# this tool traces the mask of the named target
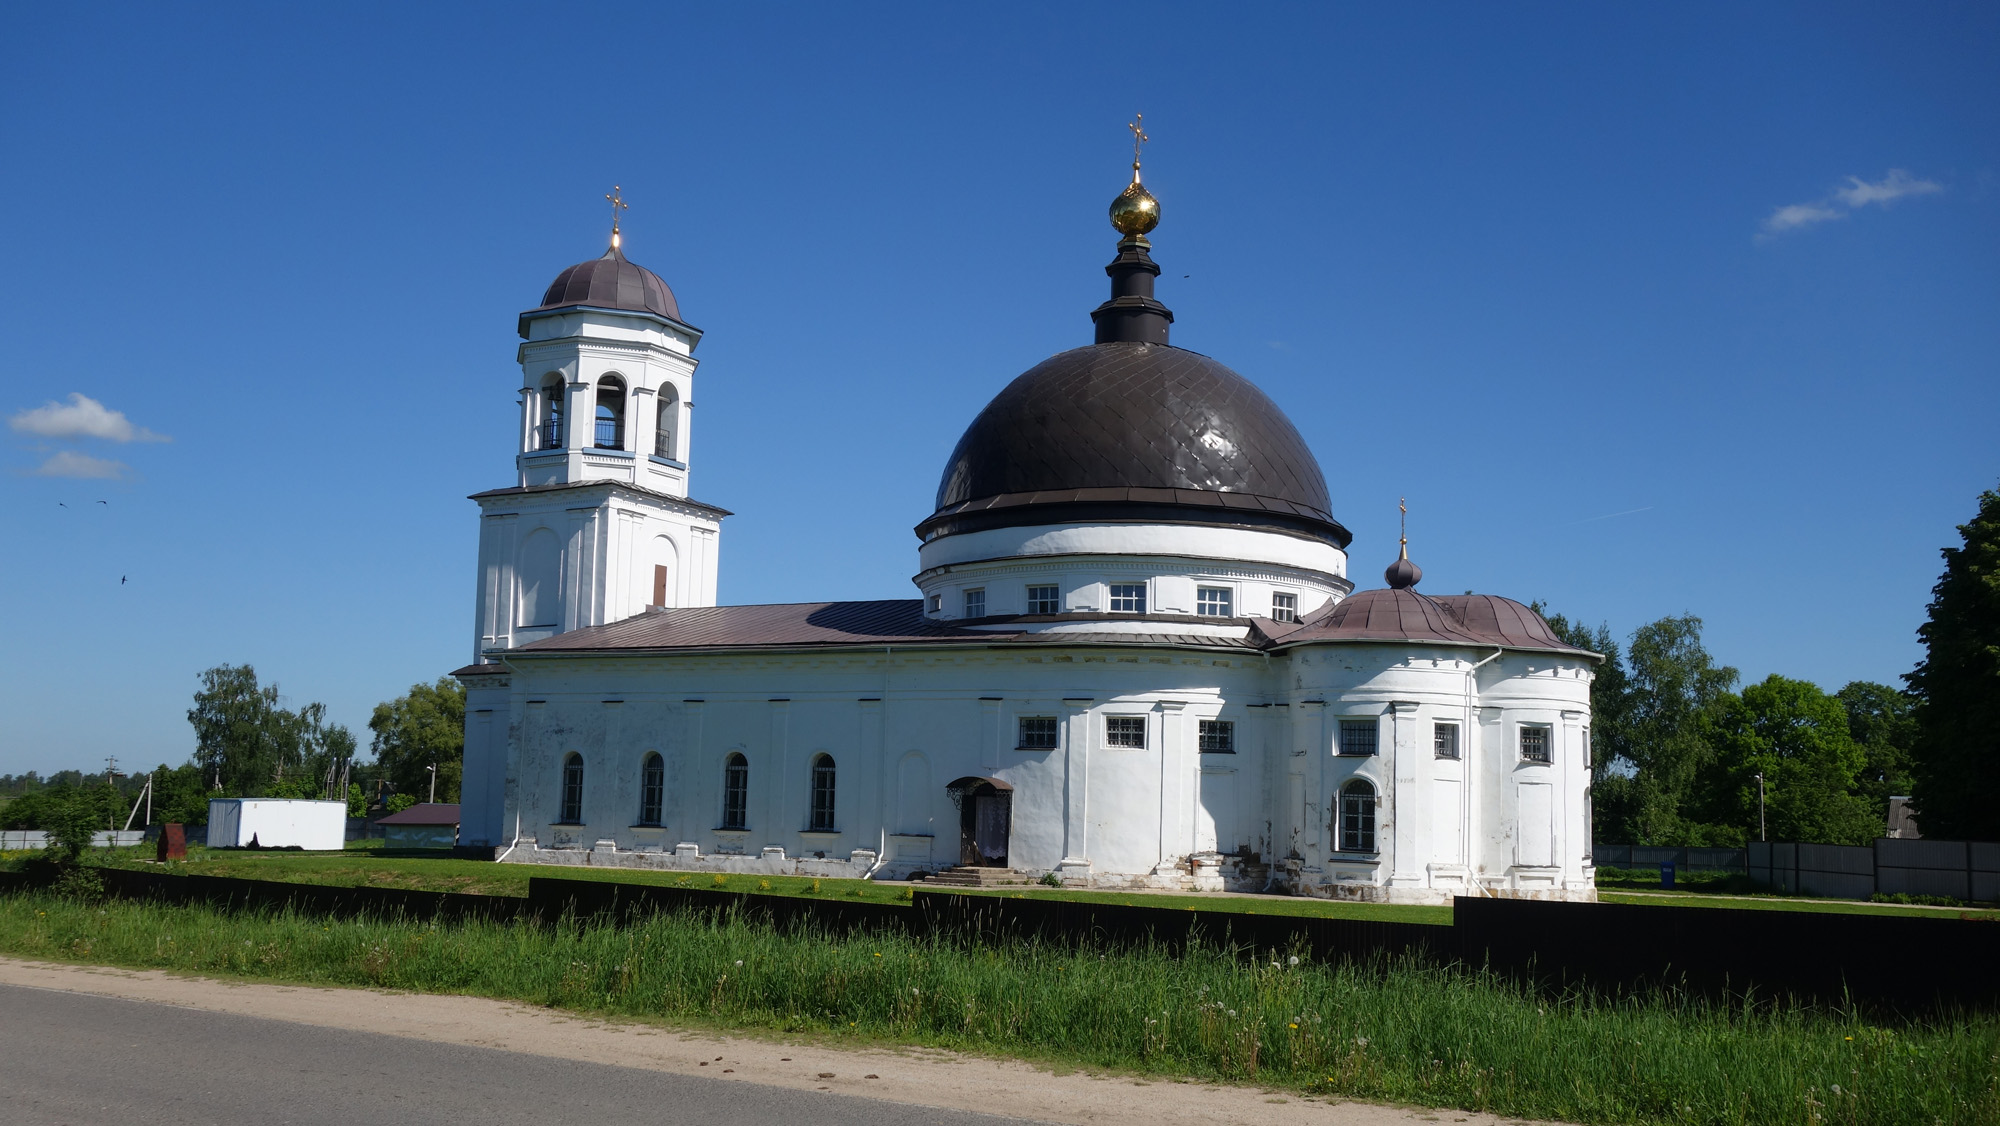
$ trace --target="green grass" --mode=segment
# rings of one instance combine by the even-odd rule
[[[319,984],[480,995],[596,1014],[860,1044],[919,1044],[1177,1079],[1255,1081],[1275,1088],[1594,1123],[2000,1123],[2000,1021],[1981,1015],[1887,1028],[1842,1011],[1712,1004],[1664,993],[1616,1001],[1582,993],[1547,999],[1500,978],[1401,962],[1331,966],[1243,960],[1203,948],[1180,958],[1154,948],[1095,957],[1033,942],[967,949],[942,940],[787,933],[737,920],[665,915],[629,928],[324,920],[295,914],[241,914],[128,902],[88,903],[36,893],[0,897],[0,952],[27,957]]]
[[[384,850],[380,841],[352,842],[344,852],[251,852],[190,846],[188,861],[155,866],[150,848],[99,850],[92,858],[108,865],[173,872],[344,886],[372,886],[523,896],[532,876],[669,886],[682,886],[883,903],[904,902],[906,885],[857,880],[731,875],[718,878],[713,874],[627,868],[506,864],[456,858],[441,850]],[[1101,891],[1030,886],[955,891],[978,894],[1275,915],[1346,918],[1449,924],[1453,916],[1449,906],[1371,904],[1300,897]],[[1691,888],[1659,891],[1655,872],[1651,883],[1615,881],[1600,885],[1600,900],[1607,902],[1936,918],[1951,917],[2000,921],[2000,910],[1989,908],[1946,909],[1841,900],[1786,899],[1766,895],[1742,898]],[[10,867],[37,852],[0,853],[0,868]]]

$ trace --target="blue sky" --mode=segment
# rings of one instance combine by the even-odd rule
[[[626,250],[668,280],[703,339],[692,441],[692,495],[726,507],[720,592],[727,603],[905,596],[943,459],[985,399],[1044,356],[1087,341],[1114,241],[1103,211],[1124,180],[1131,113],[1146,113],[1148,183],[1164,202],[1155,248],[1177,344],[1215,356],[1256,381],[1289,412],[1320,457],[1364,587],[1393,559],[1399,495],[1428,590],[1500,592],[1627,632],[1667,613],[1703,615],[1712,651],[1747,674],[1892,681],[1910,668],[1940,549],[2000,475],[2000,8],[1798,4],[1214,7],[1075,5],[935,6],[23,6],[9,15],[10,65],[0,72],[0,317],[10,372],[0,404],[0,580],[12,594],[0,685],[0,772],[183,760],[192,744],[184,713],[201,668],[243,661],[362,733],[371,706],[470,658],[476,491],[513,482],[515,318],[565,265],[602,252],[611,184],[632,201]]]

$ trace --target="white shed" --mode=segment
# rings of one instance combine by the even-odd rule
[[[339,801],[243,798],[210,800],[207,844],[211,847],[245,847],[254,843],[265,848],[292,847],[315,851],[336,851],[345,847],[346,803]]]

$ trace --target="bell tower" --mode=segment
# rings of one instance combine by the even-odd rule
[[[692,392],[700,330],[683,321],[674,295],[662,278],[625,257],[619,213],[625,202],[614,188],[612,234],[605,254],[564,269],[547,289],[539,306],[519,314],[517,359],[522,371],[515,485],[473,495],[481,514],[475,661],[489,660],[487,652],[629,617],[652,608],[714,605],[720,523],[728,511],[689,498]]]

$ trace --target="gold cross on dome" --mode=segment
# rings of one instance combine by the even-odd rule
[[[1142,129],[1143,114],[1135,114],[1135,122],[1127,124],[1134,136],[1134,171],[1140,168],[1141,146],[1151,138]]]
[[[620,210],[629,210],[629,205],[622,198],[620,185],[614,185],[614,191],[605,196],[611,207],[612,223],[612,240],[614,247],[620,243]]]
[[[1406,498],[1399,498],[1399,508],[1401,527],[1399,538],[1402,544],[1407,545],[1407,511]]]

